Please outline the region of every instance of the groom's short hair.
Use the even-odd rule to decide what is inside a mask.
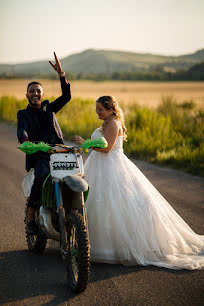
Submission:
[[[39,85],[43,88],[41,83],[37,81],[34,81],[30,82],[27,86],[27,92],[28,94],[28,90],[30,86],[35,84],[38,85]]]

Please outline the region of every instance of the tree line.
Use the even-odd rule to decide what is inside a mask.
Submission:
[[[192,66],[189,70],[179,70],[175,72],[170,72],[164,71],[162,66],[158,66],[154,67],[151,71],[134,71],[106,73],[73,73],[67,72],[70,80],[85,80],[104,81],[108,80],[119,81],[204,81],[204,62],[202,62]],[[24,78],[37,77],[49,79],[56,79],[56,75],[44,74],[28,74],[30,73],[22,74],[9,74],[1,73],[0,78]]]

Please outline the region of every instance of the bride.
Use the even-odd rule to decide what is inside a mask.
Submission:
[[[91,249],[91,260],[95,262],[114,263],[119,263],[125,265],[152,265],[174,269],[204,269],[204,237],[195,233],[176,212],[137,167],[127,157],[123,152],[123,142],[126,138],[126,128],[124,123],[123,114],[114,97],[110,96],[102,96],[96,102],[96,112],[98,116],[103,122],[102,126],[94,131],[91,138],[105,137],[108,144],[107,148],[93,148],[93,151],[85,162],[85,176],[90,188],[89,196],[86,203]],[[85,140],[79,136],[74,136],[73,140],[78,144],[82,144]]]

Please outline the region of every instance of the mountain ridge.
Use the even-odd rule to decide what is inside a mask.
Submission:
[[[139,53],[116,50],[105,50],[101,49],[97,50],[93,49],[88,49],[78,53],[70,55],[61,59],[63,70],[69,73],[78,74],[82,73],[87,74],[93,73],[98,74],[102,73],[111,74],[115,72],[123,72],[152,71],[158,66],[162,69],[169,69],[173,71],[186,70],[195,64],[204,61],[204,49],[197,50],[194,53],[176,56],[171,56],[148,53]],[[51,75],[55,74],[47,59],[41,61],[29,62],[18,64],[0,64],[0,75],[13,75],[15,76],[31,74],[36,75]]]

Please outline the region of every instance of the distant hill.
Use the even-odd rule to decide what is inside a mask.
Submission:
[[[177,56],[167,56],[151,54],[147,54],[107,50],[99,50],[89,49],[79,53],[61,59],[62,66],[64,71],[75,74],[88,74],[92,73],[97,74],[105,73],[106,74],[111,74],[115,72],[144,72],[153,71],[158,67],[165,71],[171,71],[175,72],[179,70],[186,70],[197,63],[204,61],[204,49],[199,50],[192,54]],[[47,60],[29,63],[17,64],[16,65],[0,64],[0,76],[9,76],[32,75],[39,76],[56,74],[55,73]]]

